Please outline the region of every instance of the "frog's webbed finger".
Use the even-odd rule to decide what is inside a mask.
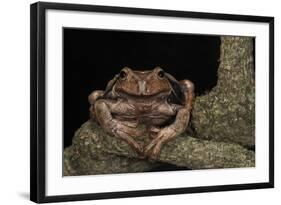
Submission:
[[[153,159],[156,159],[160,152],[162,145],[175,138],[178,134],[178,132],[172,127],[167,127],[163,129],[160,136],[156,142],[154,147],[151,152],[149,156]]]
[[[152,140],[144,149],[144,155],[149,156],[152,149],[156,144],[157,143],[156,139]]]
[[[145,155],[149,156],[151,151],[160,139],[162,137],[163,133],[164,132],[159,132],[157,136],[158,137],[156,137],[145,147],[144,152]]]

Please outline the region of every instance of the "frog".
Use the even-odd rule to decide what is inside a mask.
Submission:
[[[88,99],[90,106],[90,119],[96,122],[108,133],[113,136],[125,141],[140,157],[156,160],[162,148],[165,144],[179,135],[185,132],[189,124],[195,96],[194,93],[194,86],[193,82],[187,79],[179,81],[170,74],[164,71],[161,67],[158,66],[150,70],[135,70],[128,67],[125,67],[108,82],[105,90],[95,90],[89,95]],[[137,129],[140,124],[146,127],[145,131],[151,139],[147,145],[142,146],[137,142],[136,138],[145,134],[143,130]]]

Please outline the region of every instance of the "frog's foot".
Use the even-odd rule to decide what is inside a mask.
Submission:
[[[111,131],[114,135],[115,136],[125,141],[138,153],[140,157],[143,156],[143,147],[135,141],[134,137],[139,137],[144,135],[144,131],[136,129],[137,128],[132,127],[130,127],[134,125],[114,120],[112,122]],[[128,126],[129,125],[131,126]]]
[[[104,129],[110,134],[118,138],[123,140],[129,144],[138,154],[143,155],[143,147],[137,143],[135,139],[132,137],[136,136],[140,136],[144,133],[140,130],[133,127],[135,126],[131,123],[127,123],[114,118],[110,112],[109,107],[106,100],[97,100],[94,105],[95,112],[97,121],[99,122],[100,126]]]
[[[116,130],[115,132],[114,130],[114,135],[121,139],[125,141],[131,146],[133,150],[137,152],[140,157],[142,157],[144,152],[143,151],[143,147],[134,140],[126,131],[120,130]]]
[[[169,126],[170,127],[166,127],[160,130],[156,137],[146,146],[144,150],[144,154],[153,160],[156,160],[159,155],[163,144],[164,144],[172,139],[177,136],[178,133],[177,132],[173,127]]]

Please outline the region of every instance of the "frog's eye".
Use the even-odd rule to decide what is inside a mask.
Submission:
[[[124,71],[121,71],[119,75],[120,79],[122,80],[126,79],[127,75],[128,74]]]
[[[157,74],[160,79],[164,78],[165,74],[164,71],[160,70]]]

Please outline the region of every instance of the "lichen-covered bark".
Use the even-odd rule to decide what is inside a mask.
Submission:
[[[194,107],[192,123],[197,133],[197,137],[204,139],[238,143],[242,145],[251,146],[255,145],[255,91],[254,68],[253,45],[253,38],[249,37],[221,37],[220,62],[218,70],[218,79],[217,86],[212,89],[211,92],[203,96],[197,97]]]
[[[255,87],[253,53],[253,45],[252,38],[248,37],[221,37],[221,46],[220,65],[218,69],[218,81],[216,86],[207,94],[196,98],[192,116],[192,124],[195,129],[196,136],[188,136],[188,134],[182,134],[162,147],[158,160],[153,162],[139,157],[131,148],[127,143],[114,137],[110,136],[106,133],[95,123],[91,121],[86,122],[82,126],[75,134],[72,146],[64,150],[64,175],[78,175],[97,174],[116,173],[139,172],[149,171],[155,167],[159,166],[159,162],[164,162],[193,169],[219,168],[250,167],[255,166],[255,152],[247,149],[247,147],[255,145]],[[149,143],[149,139],[146,135],[137,139],[139,143],[144,145]]]
[[[215,142],[197,139],[184,134],[179,136],[174,140],[169,142],[163,147],[157,160],[157,162],[152,162],[146,159],[143,159],[136,154],[127,143],[115,137],[113,137],[104,132],[105,131],[93,121],[88,121],[82,125],[82,126],[76,133],[73,140],[73,145],[65,150],[64,155],[64,175],[76,175],[97,174],[116,173],[139,172],[148,171],[157,166],[158,166],[158,162],[164,162],[192,169],[221,168],[246,167],[251,167],[255,165],[255,159],[254,152],[246,149],[239,145],[235,144],[220,142]],[[148,143],[150,139],[146,136],[136,139],[140,144],[144,145]]]

